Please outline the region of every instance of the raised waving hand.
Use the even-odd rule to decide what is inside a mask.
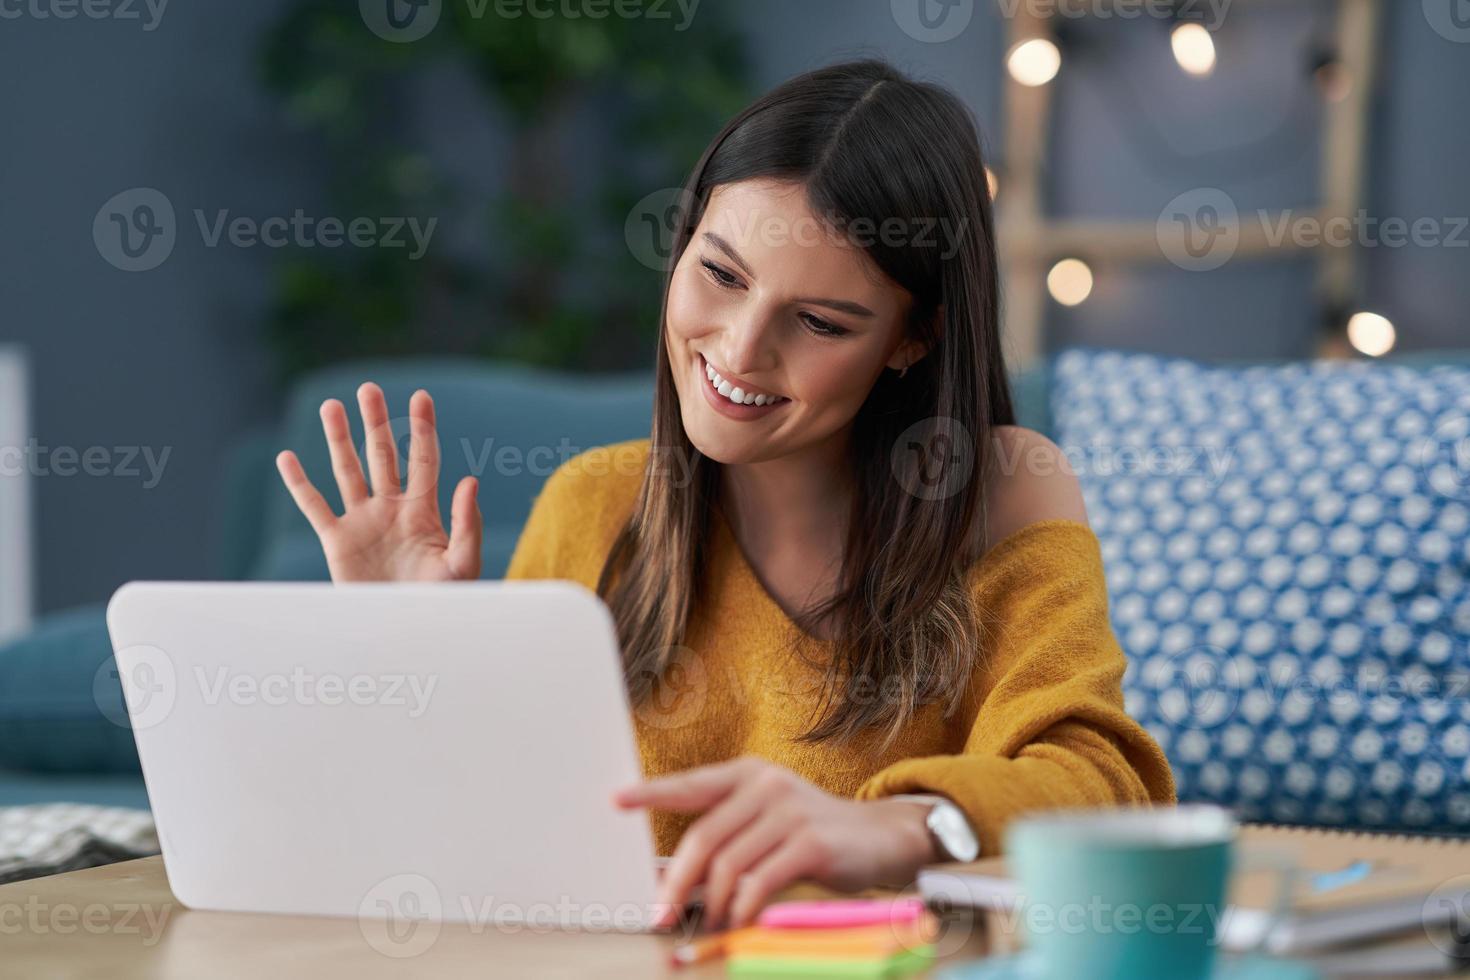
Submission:
[[[433,401],[425,390],[416,391],[409,401],[410,442],[407,485],[402,484],[383,391],[369,381],[358,388],[357,396],[366,434],[367,475],[352,443],[346,410],[340,400],[328,399],[320,411],[334,474],[346,511],[338,516],[307,477],[296,454],[286,449],[275,460],[285,485],[321,542],[333,581],[442,581],[479,578],[483,521],[476,501],[477,479],[467,476],[456,486],[451,503],[450,530],[447,535],[437,501],[440,462]]]

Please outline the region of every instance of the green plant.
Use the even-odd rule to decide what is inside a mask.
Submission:
[[[445,0],[441,19],[428,36],[408,44],[385,41],[366,28],[354,4],[331,0],[299,0],[273,29],[266,42],[262,73],[293,124],[320,136],[332,206],[345,216],[462,216],[467,195],[453,178],[449,163],[411,144],[412,83],[433,69],[465,69],[485,94],[485,105],[465,105],[464,112],[494,114],[510,128],[512,156],[473,248],[454,254],[437,240],[415,261],[402,249],[291,249],[283,254],[271,333],[285,377],[346,357],[424,353],[484,355],[581,370],[621,369],[648,363],[656,331],[662,274],[638,261],[624,242],[624,224],[632,208],[651,191],[680,185],[708,141],[751,96],[740,35],[709,3],[681,30],[667,20],[566,16],[567,5],[543,5],[552,16],[502,16],[489,0]],[[589,185],[568,165],[595,152],[605,159]]]

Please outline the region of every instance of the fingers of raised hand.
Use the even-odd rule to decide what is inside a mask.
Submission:
[[[293,452],[286,450],[276,457],[277,467],[286,486],[296,504],[318,535],[327,532],[337,520],[328,504],[306,475],[299,460]]]
[[[389,421],[386,403],[382,390],[373,382],[366,382],[358,388],[357,396],[365,433],[365,450],[373,495],[398,495],[402,489],[398,466],[397,450]]]
[[[368,488],[357,452],[352,443],[347,413],[342,403],[336,399],[329,399],[321,405],[320,414],[334,475],[345,506],[350,507],[368,498]]]
[[[437,504],[436,494],[440,463],[439,445],[437,437],[435,412],[432,399],[426,391],[419,389],[410,399],[409,412],[411,441],[408,456],[408,467],[407,496],[416,499],[423,498],[431,504]]]
[[[478,485],[477,478],[466,476],[456,487],[451,504],[450,515],[451,519],[450,536],[446,554],[446,562],[452,574],[458,579],[475,579],[479,577],[481,566],[483,519],[476,500]]]

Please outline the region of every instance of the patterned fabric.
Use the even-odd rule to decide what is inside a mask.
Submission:
[[[47,804],[0,808],[0,884],[76,870],[159,853],[159,845],[151,814],[145,810],[74,804]]]
[[[1380,363],[1317,363],[1225,369],[1148,355],[1073,350],[1058,357],[1053,402],[1058,442],[1079,474],[1091,523],[1101,541],[1115,631],[1131,662],[1124,682],[1128,709],[1164,747],[1173,767],[1180,799],[1222,803],[1251,820],[1433,831],[1470,830],[1470,369],[1438,367],[1423,371]]]

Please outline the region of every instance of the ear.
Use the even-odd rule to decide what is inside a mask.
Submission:
[[[929,350],[929,345],[920,340],[912,339],[907,339],[897,347],[885,366],[897,371],[901,371],[907,366],[911,366],[926,356]],[[935,335],[942,332],[945,309],[944,305],[940,304],[935,313]]]

